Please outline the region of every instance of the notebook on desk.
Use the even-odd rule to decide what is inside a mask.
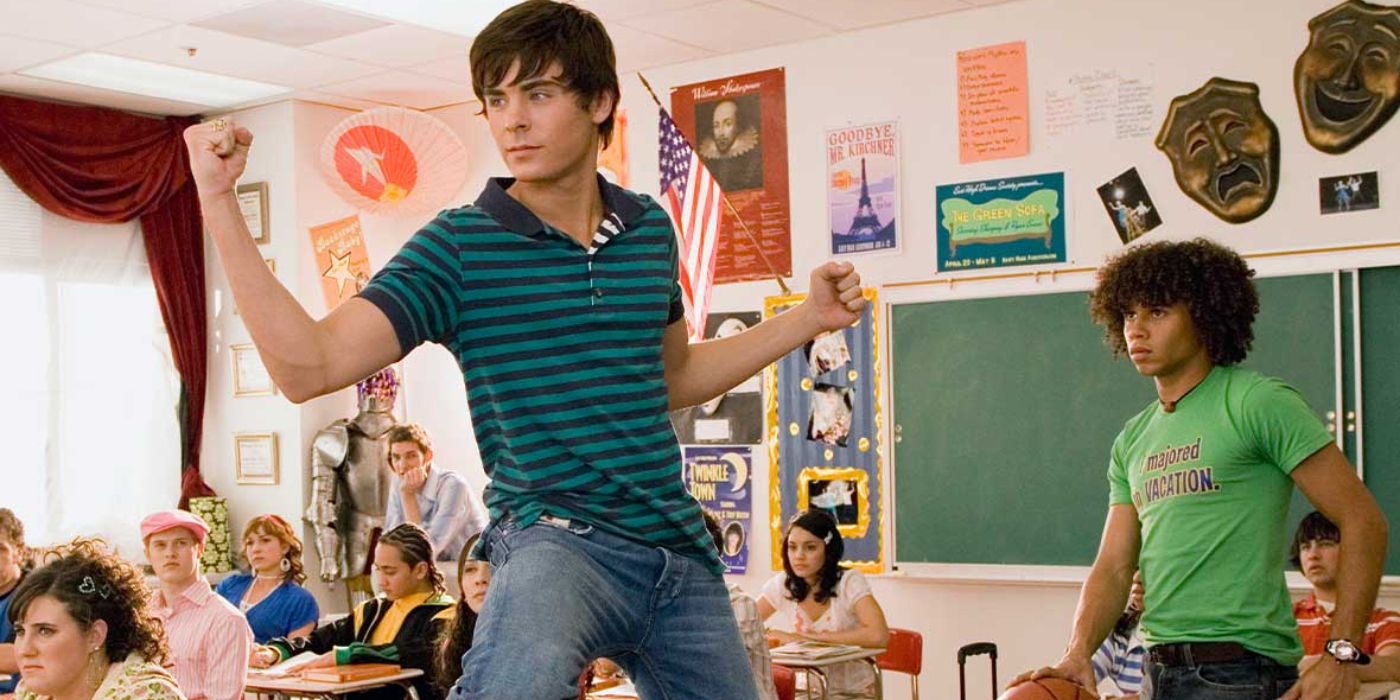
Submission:
[[[796,641],[786,643],[771,650],[771,655],[776,659],[783,656],[807,659],[818,659],[841,655],[859,651],[861,647],[852,645],[840,644],[829,644],[811,641]]]

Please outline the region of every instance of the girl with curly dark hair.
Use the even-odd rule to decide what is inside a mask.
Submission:
[[[446,594],[443,575],[436,567],[433,549],[428,534],[415,523],[403,523],[383,534],[375,546],[374,565],[378,588],[383,594],[361,604],[350,614],[330,625],[318,628],[307,637],[275,639],[255,649],[251,663],[254,667],[266,667],[305,652],[320,654],[319,658],[303,668],[310,668],[365,663],[389,663],[423,670],[425,674],[413,682],[421,700],[436,700],[442,697],[436,686],[437,671],[436,658],[437,642],[453,619],[455,608],[453,599]],[[397,687],[352,694],[352,698],[399,699],[403,693]]]
[[[139,571],[110,552],[100,540],[78,539],[43,553],[41,566],[27,576],[16,591],[8,614],[16,630],[15,650],[22,678],[16,692],[16,700],[95,700],[184,700],[174,678],[161,667],[168,655],[164,630],[148,609],[149,592]]]
[[[250,569],[249,573],[234,573],[220,582],[216,591],[246,615],[256,643],[263,644],[276,637],[305,637],[314,629],[320,615],[318,606],[312,594],[301,585],[306,578],[302,560],[302,543],[289,523],[278,515],[270,514],[253,518],[244,529],[242,554]]]
[[[1329,432],[1296,390],[1279,380],[1237,366],[1249,352],[1259,300],[1246,261],[1224,246],[1201,239],[1134,246],[1102,266],[1090,308],[1116,354],[1126,354],[1140,374],[1153,379],[1158,398],[1125,423],[1110,451],[1108,515],[1097,556],[1081,592],[1069,646],[1057,665],[1023,673],[1015,682],[1055,675],[1094,688],[1091,657],[1124,609],[1135,570],[1140,569],[1145,596],[1140,626],[1149,649],[1145,675],[1158,700],[1217,698],[1246,691],[1262,697],[1352,697],[1359,682],[1351,640],[1360,639],[1374,602],[1386,545],[1386,519]],[[1345,573],[1330,633],[1338,644],[1333,663],[1317,663],[1299,679],[1297,665],[1303,654],[1283,573],[1287,513],[1295,483],[1320,510],[1337,521],[1347,544],[1340,567]]]
[[[795,633],[770,630],[769,637],[779,642],[810,641],[878,648],[888,646],[889,632],[883,611],[861,572],[840,566],[845,546],[835,518],[826,511],[814,509],[799,514],[791,521],[783,538],[783,571],[764,584],[758,603],[759,617],[765,621],[777,612],[794,620]],[[833,665],[828,672],[829,689],[833,695],[840,693],[850,697],[873,697],[875,679],[868,665],[861,661]]]

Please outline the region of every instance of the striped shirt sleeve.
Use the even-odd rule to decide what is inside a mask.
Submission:
[[[456,323],[457,295],[460,288],[461,266],[456,247],[451,238],[452,224],[440,216],[413,235],[392,259],[371,280],[360,296],[374,304],[388,317],[394,328],[400,345],[400,351],[405,354],[424,342],[441,342],[452,335]]]

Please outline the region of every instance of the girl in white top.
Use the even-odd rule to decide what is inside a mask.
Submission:
[[[783,557],[784,572],[775,576],[765,584],[758,602],[759,616],[765,620],[778,612],[794,621],[794,633],[770,629],[769,636],[781,643],[803,640],[881,648],[888,645],[889,633],[884,614],[862,573],[839,566],[845,548],[834,518],[823,510],[809,510],[792,519],[784,538]],[[874,674],[864,661],[836,665],[827,670],[832,697],[873,697]]]

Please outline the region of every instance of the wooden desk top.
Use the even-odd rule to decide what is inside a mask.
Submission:
[[[342,683],[331,683],[307,681],[295,676],[280,678],[269,678],[249,675],[245,681],[245,691],[255,693],[278,693],[297,696],[313,696],[338,695],[356,691],[369,689],[413,679],[425,675],[421,669],[404,669],[398,673],[367,679]]]

